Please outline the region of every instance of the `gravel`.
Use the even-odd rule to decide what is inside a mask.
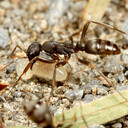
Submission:
[[[0,48],[5,49],[9,43],[10,41],[9,34],[8,36],[8,31],[6,29],[0,28]]]
[[[53,0],[35,0],[31,1],[27,0],[5,0],[0,2],[0,64],[7,65],[11,60],[9,56],[12,51],[16,45],[18,45],[25,49],[34,41],[38,41],[42,44],[45,40],[53,40],[58,41],[68,40],[68,36],[81,28],[82,22],[81,13],[82,15],[83,8],[87,3],[87,1],[81,1],[73,0],[75,1],[65,0],[54,0],[54,2],[50,2]],[[52,114],[56,114],[60,113],[64,110],[80,105],[80,101],[86,103],[111,93],[111,88],[109,88],[98,73],[87,66],[78,62],[75,56],[72,56],[69,62],[72,67],[72,72],[68,79],[64,81],[57,84],[58,86],[50,101],[51,108]],[[37,127],[37,125],[30,120],[26,115],[22,107],[22,103],[27,96],[38,98],[43,102],[45,101],[45,98],[49,97],[51,89],[51,85],[52,81],[50,81],[43,79],[43,80],[35,76],[28,80],[20,80],[15,87],[10,86],[15,83],[18,77],[15,71],[15,68],[17,60],[15,59],[15,63],[11,65],[4,71],[0,75],[0,81],[4,80],[10,84],[3,96],[0,97],[0,116],[3,121],[4,127],[14,126],[19,125],[23,125],[31,127]],[[116,85],[117,90],[123,90],[128,89],[128,53],[126,41],[124,41],[123,36],[119,33],[114,32],[102,27],[95,27],[97,28],[89,33],[97,38],[112,40],[112,42],[118,42],[117,45],[121,48],[122,54],[114,56],[100,56],[90,55],[82,53],[78,53],[78,56],[83,56],[91,60],[97,66],[99,70],[103,72],[106,77]],[[119,0],[112,0],[112,1],[105,14],[101,22],[107,23],[116,27],[121,28],[125,21],[127,21],[127,8],[125,0],[120,3]],[[128,127],[128,117],[126,116],[120,119],[112,121],[106,124],[100,125],[95,125],[88,128],[105,128],[103,127],[109,128],[114,127],[112,128]],[[22,54],[23,51],[17,48],[14,54],[18,55]],[[74,38],[74,40],[79,40],[80,36]],[[70,99],[72,103],[65,98],[60,97],[66,97]],[[66,69],[69,70],[67,65]],[[126,22],[125,29],[127,26]]]
[[[119,63],[114,56],[110,56],[107,60],[106,64],[104,66],[104,71],[107,72],[116,73],[120,71],[120,67]]]

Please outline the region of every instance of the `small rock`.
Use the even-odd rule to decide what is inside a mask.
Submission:
[[[69,98],[71,100],[77,100],[82,98],[83,94],[83,90],[81,90],[77,89],[79,90],[67,90],[65,94],[67,98]]]
[[[113,125],[112,124],[112,128],[122,128],[122,124],[121,123],[117,123]]]
[[[127,33],[128,33],[128,19],[126,19],[122,27],[122,30]],[[125,42],[128,43],[128,35],[124,34],[123,35],[125,39]]]
[[[7,9],[11,7],[11,3],[8,1],[2,1],[0,4],[3,8]]]
[[[4,114],[2,113],[4,112],[0,112],[0,118],[2,118]]]
[[[117,85],[116,88],[116,90],[120,91],[125,90],[127,90],[128,89],[128,85],[124,85],[120,86],[122,85]]]
[[[125,126],[127,126],[128,128],[128,121],[127,120],[123,122]]]
[[[7,101],[5,99],[2,95],[0,98],[0,101],[5,102]]]
[[[0,15],[1,17],[5,15],[5,10],[0,8]]]
[[[19,98],[17,97],[21,97],[22,93],[18,91],[15,91],[13,95],[13,96]]]
[[[106,128],[102,125],[96,124],[93,125],[88,127],[89,128]]]
[[[84,102],[87,103],[88,103],[94,100],[94,95],[90,94],[89,94],[85,95],[85,97],[83,99]]]
[[[107,61],[104,67],[104,70],[105,72],[116,73],[120,71],[120,67],[119,63],[114,56],[110,56]]]
[[[6,29],[0,28],[0,48],[5,49],[7,45],[8,45],[10,41],[9,37],[8,32]]]
[[[124,83],[122,82],[126,80],[126,79],[124,75],[125,74],[120,74],[122,75],[118,76],[118,78],[117,78],[119,83]]]
[[[70,4],[69,0],[54,0],[54,2],[49,2],[52,4],[49,5],[49,9],[46,14],[45,17],[49,24],[52,25],[58,24],[60,22],[59,18],[60,19],[67,10],[69,6],[69,2]]]
[[[36,3],[31,3],[29,7],[29,11],[33,13],[37,11],[38,7],[38,4]]]
[[[127,54],[123,54],[121,57],[121,62],[122,60],[124,64],[128,64],[128,55]]]
[[[125,74],[124,74],[127,79],[128,79],[128,71],[126,71]]]
[[[97,90],[97,94],[100,95],[106,95],[107,94],[107,90],[106,90],[103,88],[98,88]]]
[[[18,62],[15,62],[13,63],[6,68],[7,72],[6,70],[6,73],[11,73],[15,71],[15,67],[17,63]],[[8,62],[9,63],[12,61]]]
[[[48,26],[47,21],[46,20],[42,20],[40,26],[42,30],[46,30]]]
[[[78,1],[73,3],[75,4],[73,6],[75,11],[77,11],[81,12],[86,4],[87,4],[87,1]]]
[[[70,103],[69,104],[69,100],[65,99],[62,99],[62,103],[66,106],[64,107],[69,107]]]

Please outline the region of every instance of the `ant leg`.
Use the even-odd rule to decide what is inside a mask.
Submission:
[[[113,87],[124,100],[125,98],[125,102],[126,100],[128,103],[128,101],[116,88],[115,86],[114,88],[114,86],[106,77],[103,73],[98,70],[96,66],[92,63],[83,59],[81,59],[76,55],[78,61],[84,64],[97,71],[106,81],[110,86],[111,87]]]
[[[98,70],[96,66],[92,63],[83,59],[81,59],[78,57],[77,56],[77,60],[82,63],[88,66],[94,70],[96,70],[106,81],[110,86],[111,87],[113,87],[113,84],[107,79],[103,73]]]
[[[56,63],[54,68],[53,77],[52,86],[49,98],[48,97],[48,102],[50,102],[50,100],[53,95],[53,90],[55,86],[56,88],[56,69],[61,66],[63,66],[68,62],[63,61],[65,62],[58,62]]]
[[[71,73],[72,69],[72,68],[68,61],[70,59],[70,55],[64,55],[64,58],[60,57],[62,56],[57,55],[58,57],[59,58],[67,63],[70,69],[69,73],[68,74],[68,78]]]
[[[125,32],[120,30],[121,29],[118,29],[109,25],[98,22],[90,20],[91,21],[86,21],[88,22],[84,25],[81,37],[80,42],[81,45],[84,41],[85,36],[87,32],[88,28],[91,22],[92,23],[97,24],[109,29],[118,31],[119,32],[124,34],[128,34],[128,33]]]
[[[76,32],[69,36],[69,41],[70,39],[73,44],[73,36],[75,36],[79,34],[81,33],[79,32],[83,31],[81,29],[77,32]]]
[[[128,34],[128,33],[125,32],[112,26],[102,23],[94,21],[89,21],[91,22],[89,23],[93,22],[92,23],[100,25],[105,27],[106,28],[113,30],[115,30],[119,32],[124,34]]]
[[[16,45],[12,52],[11,51],[10,58],[14,59],[13,58],[21,57],[19,56],[15,56],[13,55],[17,47],[26,53],[26,51],[22,49],[19,45]],[[2,71],[6,69],[10,64],[14,63],[14,61],[12,61],[4,67],[0,69],[0,71]]]
[[[52,86],[55,87],[56,87],[56,69],[61,66],[63,66],[68,62],[63,61],[65,62],[57,62],[54,68],[53,77],[53,81]]]
[[[13,55],[17,47],[26,53],[27,52],[18,45],[17,44],[10,55],[10,58],[13,58],[11,59],[16,58],[21,56],[15,56]]]
[[[4,128],[3,123],[1,117],[0,120],[0,128]]]
[[[10,64],[14,63],[14,61],[11,61],[9,64],[0,69],[0,71],[2,71],[6,69]]]
[[[13,87],[16,83],[17,85],[17,83],[21,78],[28,70],[30,67],[32,69],[33,64],[37,61],[39,61],[47,63],[54,63],[56,61],[52,60],[46,60],[42,58],[38,57],[36,57],[32,59],[25,68],[24,70],[17,80],[13,85]]]
[[[1,91],[10,85],[7,83],[0,83],[0,91]]]

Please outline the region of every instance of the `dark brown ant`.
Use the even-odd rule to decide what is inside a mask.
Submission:
[[[51,111],[48,104],[46,103],[41,102],[40,100],[24,99],[23,103],[23,107],[25,112],[29,118],[33,121],[39,126],[45,128],[59,128],[61,127],[68,128],[72,127],[75,123],[77,120],[77,118],[74,122],[74,123],[69,123],[68,125],[64,126],[66,122],[64,112],[62,114],[62,121],[58,123],[55,122],[54,118],[51,113]],[[87,128],[88,128],[87,122],[86,121],[84,117],[82,115],[82,118],[86,127]],[[81,111],[81,115],[82,113],[82,107],[80,109]]]
[[[23,103],[23,107],[25,112],[31,120],[32,120],[36,123],[38,124],[36,125],[42,126],[44,128],[52,128],[53,124],[52,125],[53,121],[53,118],[50,112],[50,110],[48,104],[43,103],[38,100],[33,100],[25,99]]]
[[[22,75],[26,73],[29,68],[32,69],[33,65],[36,61],[39,61],[47,63],[56,63],[54,69],[53,75],[52,90],[56,85],[56,69],[61,66],[63,66],[67,63],[70,67],[71,68],[70,64],[68,62],[72,54],[75,54],[78,61],[82,63],[87,65],[93,69],[95,69],[107,82],[112,88],[113,86],[113,84],[98,70],[94,64],[84,58],[82,59],[77,56],[76,53],[80,51],[84,51],[84,52],[92,54],[105,55],[114,55],[119,54],[121,53],[120,49],[117,45],[112,43],[111,41],[98,39],[91,40],[87,40],[85,37],[90,23],[94,23],[105,27],[109,29],[115,30],[124,34],[128,34],[118,29],[105,24],[100,23],[95,21],[87,21],[83,28],[82,33],[80,40],[80,41],[77,42],[76,45],[74,44],[73,37],[74,36],[80,33],[80,31],[73,34],[68,38],[71,40],[67,41],[63,42],[63,43],[55,41],[47,41],[42,44],[42,45],[37,42],[32,43],[28,48],[27,51],[25,51],[19,46],[17,45],[12,52],[10,56],[13,58],[17,57],[18,56],[13,56],[13,54],[17,47],[24,51],[25,52],[29,60],[29,62],[27,66],[25,68],[22,74],[20,75],[15,84],[21,79]],[[49,57],[41,57],[42,53],[46,54]],[[63,58],[59,55],[64,55],[64,57]],[[51,96],[53,92],[54,91],[51,91]]]

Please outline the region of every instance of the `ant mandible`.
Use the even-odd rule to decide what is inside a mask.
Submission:
[[[29,68],[32,69],[33,65],[36,61],[40,61],[46,63],[56,63],[54,68],[52,86],[52,90],[55,86],[56,88],[56,69],[61,66],[63,66],[66,64],[67,64],[71,67],[68,61],[70,59],[71,55],[75,53],[77,60],[82,63],[89,66],[93,69],[94,69],[106,80],[108,84],[112,87],[113,85],[96,67],[94,64],[84,58],[84,59],[79,58],[76,54],[77,52],[82,51],[86,52],[86,53],[103,55],[113,55],[120,54],[121,52],[119,47],[111,42],[107,40],[96,39],[94,40],[89,40],[85,39],[86,34],[89,26],[91,22],[92,23],[97,24],[105,27],[109,29],[115,30],[124,34],[128,34],[118,29],[102,23],[94,21],[87,21],[83,28],[81,37],[79,41],[74,46],[73,36],[74,36],[80,33],[80,31],[73,34],[69,37],[69,41],[66,41],[63,43],[55,41],[45,41],[42,45],[37,42],[32,43],[28,48],[27,51],[25,51],[19,46],[17,45],[12,52],[10,56],[12,57],[10,58],[14,58],[17,56],[13,56],[13,54],[17,47],[24,51],[25,52],[29,60],[29,62],[27,66],[25,68],[22,74],[20,75],[15,84],[21,79],[22,75],[26,73]],[[50,57],[50,58],[51,59],[42,57],[41,54],[42,52],[46,54],[46,55]],[[59,55],[64,55],[64,57],[63,58]],[[51,90],[51,94],[53,93]]]

